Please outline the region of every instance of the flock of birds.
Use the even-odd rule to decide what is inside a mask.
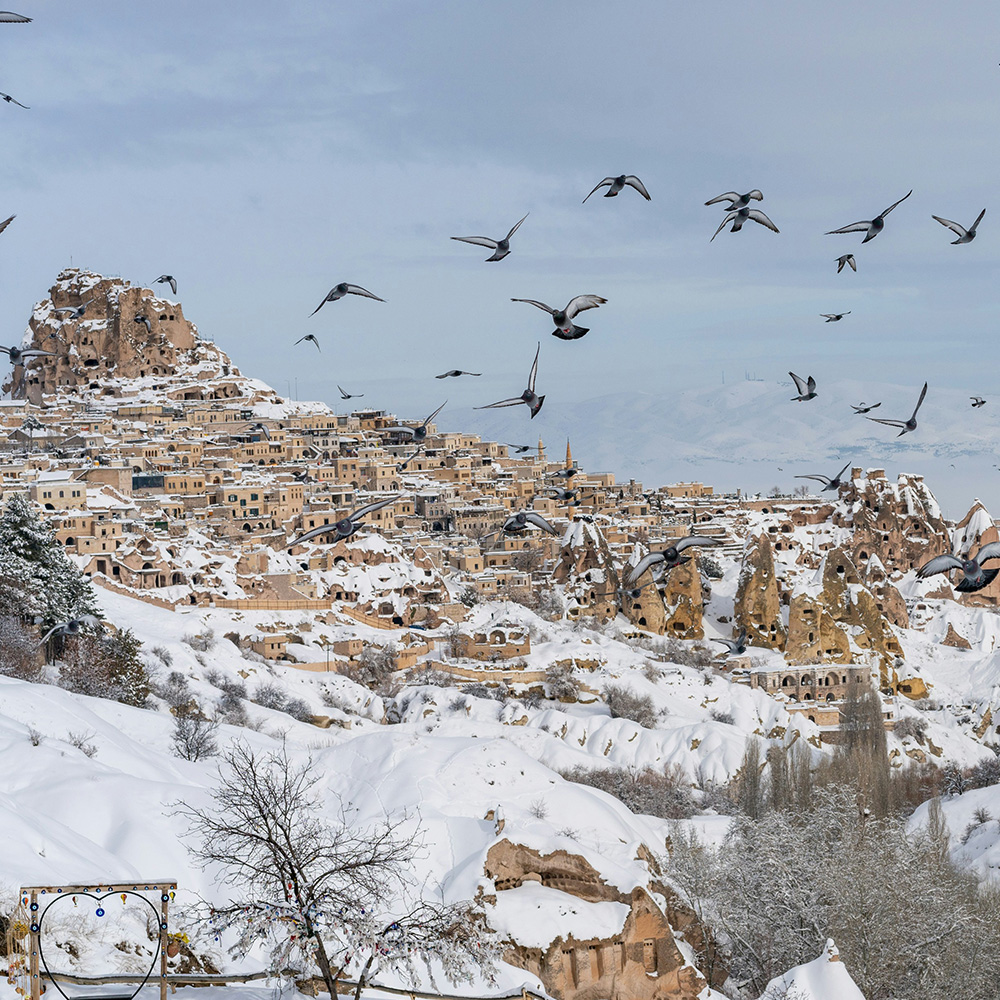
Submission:
[[[718,541],[708,536],[688,535],[661,551],[649,553],[627,572],[619,597],[637,599],[646,586],[662,586],[667,572],[692,558],[682,554],[689,548],[718,545]],[[956,589],[966,593],[987,586],[1000,571],[983,569],[984,562],[1000,559],[1000,541],[982,546],[975,555],[964,559],[948,554],[935,557],[917,571],[921,579],[958,569],[964,574]],[[762,191],[755,189],[742,193],[727,191],[705,202],[705,206],[723,205],[726,214],[710,239],[711,243],[726,227],[738,234],[746,222],[754,222],[778,234],[778,226],[761,210],[750,205],[764,200]],[[590,330],[573,322],[580,313],[604,305],[608,300],[593,293],[574,296],[563,308],[555,308],[539,300],[515,298],[510,301],[527,303],[550,315],[554,326],[552,336],[570,341],[584,337]],[[331,544],[350,538],[371,514],[399,499],[396,495],[357,508],[333,524],[319,526],[287,542],[285,550],[326,535]],[[536,392],[536,379],[541,345],[539,341],[527,380],[527,388],[519,395],[474,408],[479,410],[527,405],[531,420],[539,413],[546,397]],[[450,239],[492,250],[485,262],[499,262],[511,254],[511,240],[531,213],[524,214],[500,240],[484,236],[455,236]],[[553,536],[559,533],[543,515],[530,509],[513,513],[493,534],[521,535],[533,526]],[[630,187],[648,202],[652,199],[642,180],[632,173],[605,177],[583,198],[583,203],[604,187],[604,198],[616,197]],[[864,233],[863,245],[882,233],[888,215],[913,194],[912,190],[877,215],[827,232],[833,234]],[[882,403],[852,405],[853,411],[874,422],[900,429],[898,437],[916,430],[918,412],[929,388],[925,381],[913,412],[905,421],[866,416]],[[446,404],[446,400],[417,426],[399,425],[392,430],[408,436],[419,447],[396,468],[402,472],[423,449],[429,425]],[[353,295],[381,302],[387,301],[360,285],[339,281],[323,298],[310,316],[317,314],[325,305]],[[931,217],[956,235],[953,245],[972,243],[986,212],[985,207],[969,227],[936,215]],[[43,644],[55,636],[77,634],[84,626],[99,627],[97,619],[87,616],[56,625],[42,640]],[[818,397],[816,379],[789,373],[798,393],[791,400],[804,403]],[[53,355],[51,351],[13,346],[0,349],[16,367],[36,357]],[[821,491],[837,491],[842,484],[849,462],[832,477],[812,474],[795,477],[821,482]],[[735,639],[716,639],[731,653],[743,653],[748,646],[745,627]],[[83,319],[88,303],[53,310],[65,320]],[[574,489],[549,486],[550,495],[577,505],[581,502]],[[847,252],[836,259],[838,275],[847,267],[857,273],[856,256]],[[10,11],[0,11],[0,23],[28,23],[33,19]],[[450,368],[435,378],[480,377],[482,373]],[[172,274],[162,274],[153,283],[168,284],[176,296],[178,283]],[[826,322],[841,322],[851,311],[820,314]],[[296,345],[307,342],[322,350],[317,336],[310,332],[295,341]],[[149,317],[139,312],[132,319],[151,333]],[[553,474],[567,481],[578,471],[572,467]],[[30,109],[10,95],[0,92],[0,100]],[[362,397],[365,393],[349,393],[338,385],[342,400]],[[508,445],[515,453],[523,454],[531,448],[527,445]],[[984,397],[972,396],[972,407],[985,406]],[[0,223],[1,234],[16,217],[12,215]],[[638,583],[648,571],[650,581]],[[267,427],[257,425],[264,434]]]

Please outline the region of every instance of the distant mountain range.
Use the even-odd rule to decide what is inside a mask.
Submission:
[[[641,480],[646,487],[691,480],[712,484],[718,491],[769,492],[775,485],[789,492],[804,481],[793,479],[796,474],[834,475],[845,463],[883,469],[893,478],[899,471],[922,474],[949,517],[962,517],[977,496],[992,510],[1000,510],[1000,395],[975,410],[968,395],[931,384],[914,433],[898,437],[896,429],[873,423],[852,411],[851,404],[882,402],[870,415],[902,420],[910,416],[921,387],[845,380],[818,384],[818,398],[802,403],[790,401],[795,392],[790,379],[787,384],[770,381],[741,381],[708,389],[692,388],[657,396],[646,393],[616,393],[568,402],[550,398],[535,422],[518,408],[503,410],[446,409],[438,420],[442,429],[465,430],[503,441],[534,444],[542,434],[549,457],[560,457],[569,437],[575,459],[590,471],[613,471],[620,481]]]

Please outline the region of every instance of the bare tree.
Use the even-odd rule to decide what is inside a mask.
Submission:
[[[197,761],[218,753],[218,746],[215,738],[218,728],[218,722],[191,713],[177,715],[171,740],[176,755],[186,760]]]
[[[410,868],[419,845],[414,835],[404,835],[387,822],[365,827],[350,825],[345,805],[337,799],[332,822],[315,788],[320,777],[310,757],[297,764],[290,759],[287,748],[258,756],[246,743],[236,742],[223,754],[219,781],[208,809],[179,805],[178,812],[188,818],[197,863],[222,870],[222,882],[234,888],[236,899],[207,913],[214,935],[230,928],[238,933],[234,951],[242,951],[263,938],[271,940],[273,969],[280,971],[295,954],[307,965],[314,960],[332,999],[337,997],[337,982],[349,964],[361,965],[359,981],[366,980],[379,963],[414,973],[414,960],[440,959],[448,978],[464,975],[475,962],[490,971],[499,947],[472,904],[404,903],[410,884]]]

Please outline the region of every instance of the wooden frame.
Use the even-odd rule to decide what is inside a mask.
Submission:
[[[160,1000],[167,1000],[167,981],[168,908],[171,893],[178,887],[175,879],[160,879],[147,882],[129,883],[93,883],[85,885],[37,886],[21,887],[20,898],[27,909],[29,918],[28,935],[28,945],[30,1000],[41,1000],[42,989],[40,963],[40,921],[44,912],[42,904],[51,901],[47,898],[78,894],[102,895],[125,892],[139,894],[156,892],[160,894],[160,920],[159,951],[160,969],[159,982]]]

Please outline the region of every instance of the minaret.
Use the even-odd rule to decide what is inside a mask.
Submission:
[[[545,459],[544,444],[540,435],[538,443],[538,459],[539,463],[543,463],[547,460]]]
[[[567,438],[566,455],[566,468],[573,468],[573,463],[571,450],[569,438]]]

